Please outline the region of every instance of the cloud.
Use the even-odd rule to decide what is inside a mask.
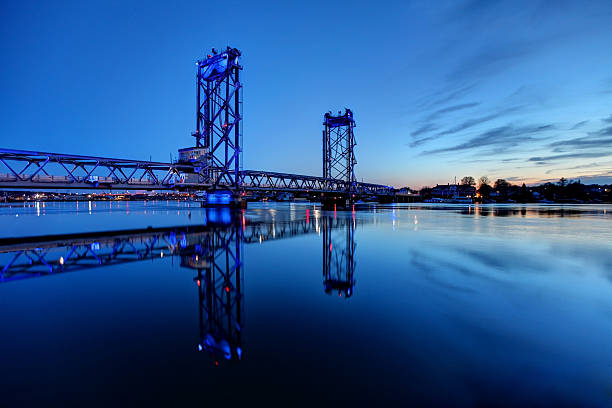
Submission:
[[[565,151],[564,148],[580,149],[599,148],[603,148],[612,146],[612,126],[609,126],[594,132],[590,132],[588,136],[586,136],[555,142],[550,144],[550,147],[553,147],[555,152],[561,152]]]
[[[471,90],[475,88],[476,84],[470,84],[458,88],[453,90],[449,92],[444,96],[431,103],[433,106],[437,106],[445,104],[454,100],[459,99],[467,95]]]
[[[612,114],[607,118],[604,118],[601,120],[607,123],[612,123]],[[607,128],[610,129],[612,128]]]
[[[595,147],[599,148],[604,147],[612,146],[612,138],[591,138],[587,136],[553,143],[549,146],[554,147],[561,147],[559,146],[570,147],[576,149],[585,149]],[[561,152],[561,149],[555,149],[555,151]]]
[[[517,181],[522,181],[526,178],[522,177],[513,176],[505,178],[505,180],[510,182]]]
[[[511,107],[494,113],[479,117],[469,119],[449,129],[437,133],[437,134],[419,139],[414,141],[409,145],[412,147],[416,147],[433,140],[446,136],[461,132],[468,129],[486,122],[497,119],[522,109],[522,106],[517,106],[515,107]],[[424,133],[428,133],[435,130],[436,126],[432,124],[427,124],[418,129],[410,134],[414,137]]]
[[[426,120],[431,120],[440,116],[444,114],[471,108],[481,104],[478,102],[469,102],[471,103],[466,103],[454,105],[439,109],[433,112],[428,116]]]
[[[495,113],[480,117],[467,120],[460,124],[452,128],[437,134],[439,136],[443,136],[453,134],[467,129],[472,127],[501,117],[514,112],[518,111],[522,107],[511,107]]]
[[[432,123],[428,123],[423,125],[419,128],[411,133],[411,137],[416,137],[422,134],[431,132],[432,131],[437,130],[437,126]]]
[[[518,145],[520,143],[537,140],[533,135],[541,132],[545,132],[554,128],[552,124],[547,125],[515,126],[511,125],[495,128],[474,137],[463,143],[450,147],[432,150],[423,152],[425,154],[434,154],[455,151],[461,151],[474,149],[478,149],[484,147],[498,147],[504,149]]]
[[[532,162],[536,162],[544,164],[546,162],[566,159],[575,158],[596,158],[610,156],[612,155],[612,152],[585,152],[581,153],[572,153],[556,155],[541,157],[531,157],[526,161]]]
[[[534,43],[523,41],[514,41],[505,43],[493,43],[481,48],[478,52],[467,58],[454,69],[448,76],[448,80],[463,80],[488,77],[503,71],[516,64],[535,51]]]
[[[432,136],[425,137],[421,139],[416,140],[409,144],[409,146],[413,148],[416,147],[417,147],[427,142],[438,138],[439,136],[432,135]]]
[[[574,130],[578,129],[582,127],[589,122],[587,121],[589,120],[586,120],[579,122],[572,126],[569,130]]]
[[[604,136],[612,136],[612,126],[608,126],[610,127],[603,128],[595,132],[592,132],[591,135]],[[609,121],[611,120],[605,119],[605,121]]]
[[[584,164],[571,167],[567,167],[561,168],[550,169],[546,171],[546,174],[550,174],[554,172],[556,172],[570,170],[588,169],[590,168],[601,167],[607,164],[606,162],[591,162],[593,163]]]

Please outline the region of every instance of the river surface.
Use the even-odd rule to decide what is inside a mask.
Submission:
[[[223,405],[344,406],[612,406],[612,206],[501,205],[398,205],[357,207],[354,211],[325,211],[310,203],[250,203],[247,210],[235,212],[204,209],[186,202],[87,202],[2,204],[0,210],[0,406],[198,406]]]

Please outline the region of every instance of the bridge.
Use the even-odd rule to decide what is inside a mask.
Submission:
[[[324,292],[346,298],[352,297],[355,281],[356,257],[355,228],[369,221],[347,217],[335,217],[319,211],[310,216],[308,208],[305,218],[275,222],[248,222],[243,213],[231,212],[229,208],[207,208],[205,225],[110,231],[0,239],[0,284],[31,278],[48,277],[71,272],[98,270],[115,265],[163,261],[177,257],[180,261],[180,267],[194,272],[193,282],[198,292],[199,308],[200,339],[196,349],[208,352],[217,364],[222,360],[240,360],[242,356],[242,334],[244,327],[244,271],[243,246],[260,244],[310,234],[320,234],[322,243],[322,276]]]
[[[331,202],[343,205],[364,196],[376,196],[388,200],[393,196],[393,187],[356,181],[355,172],[356,159],[354,149],[356,143],[354,133],[355,121],[351,109],[333,116],[330,112],[324,114],[322,148],[322,176],[314,176],[254,170],[243,170],[242,165],[242,85],[239,72],[244,68],[239,64],[240,51],[229,46],[223,53],[213,50],[207,57],[197,62],[196,87],[196,130],[191,134],[195,139],[195,146],[179,150],[179,159],[175,162],[159,162],[22,150],[0,149],[0,189],[115,189],[207,191],[207,204],[235,204],[243,192],[274,191],[320,194],[322,202]]]

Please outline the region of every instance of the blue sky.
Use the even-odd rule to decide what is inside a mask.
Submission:
[[[298,3],[234,2],[3,2],[0,6],[2,63],[0,67],[0,147],[143,159],[166,160],[180,148],[191,145],[195,119],[195,61],[211,49],[230,45],[242,51],[244,94],[244,168],[320,175],[322,114],[350,107],[357,121],[357,176],[367,181],[414,187],[448,182],[466,175],[530,183],[563,177],[590,182],[612,182],[612,2],[518,1],[478,1],[318,2]]]

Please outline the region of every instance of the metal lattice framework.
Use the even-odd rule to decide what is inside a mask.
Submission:
[[[206,190],[212,187],[211,183],[185,181],[184,174],[196,173],[195,165],[188,163],[168,163],[42,152],[5,149],[0,149],[0,188],[51,189],[125,189],[170,190],[182,189],[189,190]],[[263,171],[245,170],[238,173],[239,184],[243,190],[250,191],[326,192],[345,192],[350,185],[344,180],[328,179],[321,177]],[[367,183],[355,183],[356,192],[366,195],[389,195],[393,193],[393,187]],[[219,184],[220,187],[232,188],[230,184]]]
[[[64,188],[93,189],[97,188],[134,189],[174,189],[180,182],[180,174],[186,171],[192,171],[193,166],[179,163],[174,164],[168,163],[77,155],[5,149],[0,149],[0,168],[5,172],[0,172],[0,187],[42,189]]]
[[[228,47],[224,52],[218,54],[213,49],[213,55],[209,55],[204,59],[197,62],[197,94],[196,129],[193,135],[196,139],[196,148],[206,148],[206,174],[204,182],[209,183],[216,187],[221,186],[237,188],[240,183],[239,175],[241,159],[241,130],[240,126],[242,101],[241,100],[241,84],[239,80],[239,73],[242,68],[239,64],[240,50]]]
[[[329,112],[324,115],[323,146],[323,177],[327,179],[338,179],[346,182],[348,189],[354,190],[356,182],[355,173],[354,169],[356,162],[354,150],[355,142],[354,129],[355,123],[351,109],[345,109],[345,113],[334,116]]]

